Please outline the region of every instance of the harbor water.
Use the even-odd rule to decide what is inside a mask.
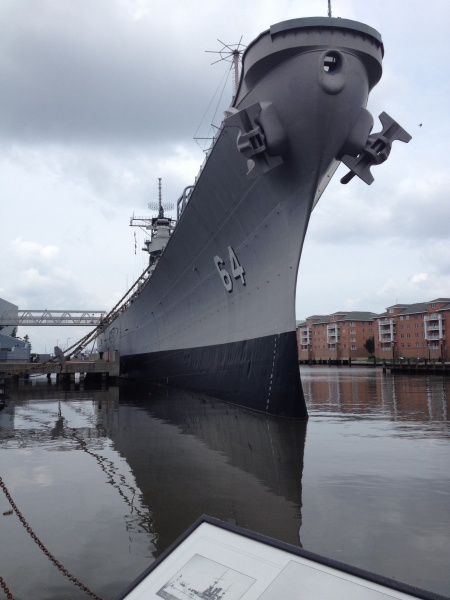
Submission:
[[[103,600],[113,599],[202,514],[207,514],[331,558],[450,597],[450,433],[449,412],[450,380],[437,376],[391,375],[370,367],[300,367],[310,417],[307,423],[270,418],[190,393],[145,386],[95,390],[67,389],[41,378],[6,389],[6,405],[0,412],[0,574],[14,599],[89,598],[85,591],[68,579],[56,562]],[[22,521],[6,496],[13,500]],[[0,598],[7,597],[0,587]]]

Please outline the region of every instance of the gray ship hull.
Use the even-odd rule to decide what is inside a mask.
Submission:
[[[367,101],[369,90],[381,76],[382,45],[377,33],[360,24],[339,19],[301,19],[276,25],[249,46],[243,58],[243,72],[234,106],[225,120],[176,227],[152,275],[126,307],[105,329],[99,340],[101,349],[120,352],[122,373],[196,391],[269,414],[306,419],[307,413],[301,387],[296,346],[295,294],[299,261],[311,211],[343,153],[349,149],[356,155],[364,147],[369,129],[354,132]],[[330,58],[338,65],[328,69]]]

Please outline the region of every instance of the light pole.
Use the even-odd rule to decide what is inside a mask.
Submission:
[[[72,338],[67,338],[66,349],[67,350],[69,346],[69,340]]]

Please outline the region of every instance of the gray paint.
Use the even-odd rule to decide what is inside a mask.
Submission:
[[[311,211],[336,168],[343,151],[357,154],[364,149],[369,131],[354,126],[361,120],[367,122],[365,108],[370,90],[380,78],[383,47],[378,33],[364,25],[337,19],[301,19],[278,24],[259,36],[247,49],[243,58],[243,70],[235,102],[191,194],[189,201],[155,271],[137,299],[104,333],[104,344],[119,350],[122,356],[238,342],[296,331],[295,294],[299,261]],[[216,266],[215,257],[220,257],[230,272],[229,246],[233,249],[245,272],[245,286],[240,278],[233,280],[233,292],[227,291]],[[254,141],[265,144],[262,152],[251,150]],[[331,58],[334,63],[329,70],[325,68]]]

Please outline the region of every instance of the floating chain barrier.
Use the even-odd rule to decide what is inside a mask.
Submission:
[[[11,506],[26,530],[30,535],[34,541],[54,565],[73,583],[85,592],[87,595],[96,600],[102,600],[102,598],[97,595],[68,571],[50,552],[39,539],[25,519],[13,500],[8,490],[1,477],[0,478],[0,486],[2,489]],[[7,595],[8,600],[13,599],[13,597],[7,587],[2,578],[0,576],[0,583],[2,587]]]
[[[8,600],[14,600],[14,599],[11,593],[2,577],[0,575],[0,585],[4,592],[5,592],[7,599]]]

